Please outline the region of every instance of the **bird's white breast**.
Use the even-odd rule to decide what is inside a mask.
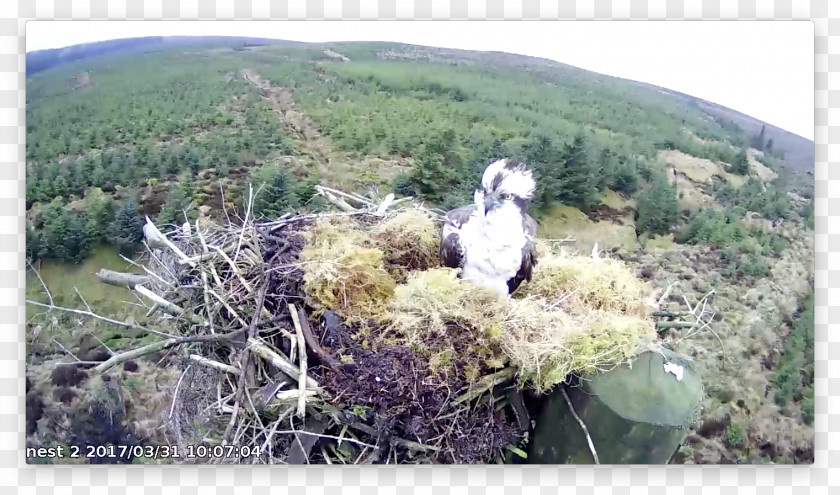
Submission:
[[[507,283],[520,269],[522,261],[522,250],[526,242],[526,237],[522,225],[522,218],[519,210],[514,204],[506,204],[482,216],[481,211],[476,212],[460,229],[460,239],[465,253],[465,262],[462,274],[463,279],[480,286],[492,288],[504,296],[508,295]]]

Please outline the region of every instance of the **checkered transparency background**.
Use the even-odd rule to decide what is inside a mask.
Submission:
[[[650,485],[656,492],[731,493],[749,486],[748,493],[828,493],[829,486],[840,487],[840,311],[829,306],[840,301],[840,222],[829,220],[829,213],[840,216],[840,0],[688,0],[432,1],[289,0],[253,1],[196,0],[180,2],[168,0],[0,0],[0,492],[122,493],[145,489],[149,493],[248,493],[252,488],[288,487],[290,492],[367,493],[373,486],[387,492],[439,493],[451,487],[456,492],[488,491],[507,494],[535,490],[556,491],[558,487],[575,487],[590,494],[615,489],[623,492]],[[25,26],[26,19],[91,19],[116,19],[485,19],[812,19],[815,25],[816,261],[816,460],[813,466],[525,467],[293,467],[251,468],[176,466],[112,467],[29,467],[24,461],[24,260]],[[839,251],[830,255],[830,245]]]

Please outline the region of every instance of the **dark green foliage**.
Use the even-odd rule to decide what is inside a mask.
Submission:
[[[763,124],[759,133],[751,138],[750,145],[754,148],[758,150],[765,150],[765,127]]]
[[[414,196],[416,192],[413,184],[411,175],[406,173],[400,173],[393,181],[393,186],[395,194],[403,196]]]
[[[654,234],[662,234],[667,233],[677,220],[678,214],[676,198],[676,191],[663,175],[657,175],[652,178],[651,184],[640,195],[637,201],[636,224],[636,229],[638,233],[646,232]]]
[[[793,401],[802,401],[803,409],[803,414],[809,415],[813,419],[814,342],[814,299],[812,295],[805,303],[802,312],[796,320],[791,331],[785,340],[784,353],[771,380],[775,393],[775,400],[780,405],[786,405]]]
[[[745,261],[737,265],[737,273],[751,277],[757,278],[766,277],[769,273],[769,269],[762,258],[754,255],[749,255]]]
[[[540,134],[524,147],[523,153],[527,162],[534,169],[537,188],[535,195],[537,207],[550,204],[557,201],[574,206],[586,211],[596,204],[600,198],[599,182],[601,182],[601,165],[593,159],[589,143],[583,134],[578,134],[570,144],[558,147],[548,135]]]
[[[114,216],[114,220],[111,226],[109,241],[124,252],[129,252],[137,247],[137,246],[143,238],[143,230],[144,220],[138,216],[137,207],[135,201],[128,199],[117,210]]]
[[[749,234],[741,224],[738,217],[731,213],[726,214],[717,210],[708,209],[702,211],[693,217],[683,228],[678,238],[679,242],[686,243],[702,243],[723,246],[740,242],[747,238]]]
[[[734,422],[726,427],[724,436],[727,444],[731,447],[738,448],[745,447],[748,440],[746,428],[740,422]]]
[[[265,166],[254,171],[251,180],[256,196],[254,200],[253,210],[255,216],[273,219],[297,207],[299,203],[292,177],[288,170],[277,166]]]
[[[760,180],[752,178],[739,188],[726,184],[718,188],[715,194],[716,200],[725,206],[730,207],[741,206],[747,211],[757,212],[767,219],[788,218],[790,210],[790,199],[784,191],[763,185]]]
[[[175,185],[173,189],[169,194],[167,199],[157,217],[156,222],[161,228],[165,228],[169,225],[179,225],[191,219],[185,218],[184,212],[189,211],[192,201],[193,188],[189,181],[185,179]]]
[[[62,204],[58,201],[54,201],[48,205],[43,214],[42,239],[46,247],[42,250],[42,257],[63,260],[70,260],[70,255],[65,246],[65,240],[67,236],[69,228],[70,215],[68,211],[64,209]]]
[[[79,263],[85,259],[89,252],[89,245],[86,221],[84,215],[71,215],[68,223],[66,236],[64,244],[67,258],[75,263]]]
[[[749,175],[749,164],[747,155],[745,150],[740,150],[735,157],[731,167],[731,173],[739,175]]]
[[[88,238],[91,243],[102,243],[107,241],[108,229],[114,219],[113,202],[109,197],[103,195],[95,198],[89,202],[86,212],[87,220],[87,234]]]
[[[454,131],[447,129],[438,135],[429,137],[427,142],[420,146],[414,157],[414,162],[412,168],[411,177],[414,188],[419,194],[432,201],[439,202],[455,187],[459,185],[464,178],[463,162],[461,158],[456,152],[456,137]]]
[[[564,203],[576,206],[585,211],[597,204],[600,198],[597,186],[599,179],[599,170],[597,164],[593,161],[587,141],[583,135],[579,134],[574,139],[571,145],[566,145],[564,149],[562,167],[556,167],[550,175],[555,197]]]
[[[40,231],[35,230],[31,224],[27,224],[27,257],[34,259],[45,258],[79,263],[89,254],[89,242],[85,214],[73,214],[66,210],[59,201],[54,201],[47,206],[43,213],[43,225]]]

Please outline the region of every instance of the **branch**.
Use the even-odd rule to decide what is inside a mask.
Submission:
[[[341,367],[341,363],[325,351],[319,344],[312,333],[309,323],[303,308],[297,309],[298,318],[303,336],[307,344],[319,358],[323,363],[334,369],[337,369]],[[291,309],[292,305],[290,305],[290,311]]]
[[[296,378],[300,378],[300,369],[283,357],[272,350],[265,344],[254,338],[249,338],[248,341],[251,351],[272,364],[290,377]],[[307,388],[315,389],[320,388],[319,384],[313,379],[307,376],[306,383]]]
[[[510,367],[484,377],[476,384],[476,386],[463,395],[457,398],[450,403],[454,406],[472,399],[479,396],[488,390],[497,385],[506,381],[514,376],[516,371],[515,369]]]
[[[325,186],[319,185],[315,186],[316,191],[324,193],[328,193],[335,196],[340,196],[358,203],[362,204],[366,206],[371,207],[375,206],[375,204],[365,199],[334,189]]]
[[[594,446],[594,444],[589,433],[586,425],[577,414],[566,392],[565,388],[560,387],[561,392],[569,408],[571,413],[578,423],[583,431],[588,443],[588,445],[594,459],[595,464],[600,464],[599,458]]]
[[[175,338],[160,341],[129,351],[115,355],[95,367],[94,372],[102,373],[117,365],[126,361],[171,348],[180,345],[189,343],[229,341],[236,335],[244,331],[244,328],[234,332],[223,334],[204,335]]]
[[[242,373],[240,370],[234,367],[196,354],[193,354],[189,356],[190,361],[191,360],[198,363],[238,376]]]
[[[146,215],[147,224],[144,227],[144,232],[148,244],[153,247],[158,247],[162,244],[170,249],[179,257],[183,260],[190,259],[187,255],[158,230],[158,229]],[[195,267],[195,262],[189,262],[191,267]]]
[[[36,270],[32,263],[27,260],[27,262],[32,270],[36,275],[40,282],[47,296],[50,305],[54,305],[54,302],[50,292],[47,287],[40,274],[38,270]]]
[[[297,416],[303,418],[305,414],[306,382],[307,374],[307,355],[305,341],[301,327],[297,310],[294,304],[289,304],[288,306],[296,331],[297,339],[297,343],[299,350],[299,356],[300,368],[298,390]]]
[[[141,285],[137,285],[135,289],[137,292],[153,301],[158,306],[162,308],[169,313],[175,316],[185,316],[186,314],[184,309],[158,295],[152,291]],[[190,321],[196,324],[204,326],[208,326],[208,323],[204,319],[197,315],[194,314],[189,316]]]
[[[26,303],[52,310],[56,310],[80,315],[88,317],[92,317],[111,324],[117,326],[139,330],[151,333],[168,338],[177,338],[176,336],[144,327],[135,323],[110,319],[99,315],[92,312],[56,306],[37,302],[30,300],[25,300]]]

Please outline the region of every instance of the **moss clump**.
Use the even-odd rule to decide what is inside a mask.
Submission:
[[[373,242],[375,246],[383,251],[390,272],[400,279],[405,280],[408,271],[425,270],[439,265],[439,229],[432,218],[428,213],[418,210],[403,210],[378,226],[373,233]]]
[[[583,313],[593,310],[599,310],[616,314],[631,315],[646,318],[651,308],[649,298],[651,291],[649,285],[640,280],[619,261],[612,259],[594,259],[590,257],[572,256],[561,256],[544,252],[538,262],[532,281],[522,286],[518,294],[525,297],[531,296],[553,301],[563,299],[559,304],[568,313]]]
[[[503,303],[493,292],[467,284],[458,279],[456,271],[448,268],[436,268],[430,270],[412,273],[405,283],[396,288],[394,297],[386,312],[386,317],[391,323],[391,328],[399,333],[410,344],[417,344],[431,337],[445,335],[450,325],[457,327],[460,331],[476,332],[477,337],[498,325],[500,312],[504,307]]]
[[[321,220],[305,233],[307,244],[301,252],[302,269],[304,273],[304,289],[309,304],[320,309],[333,309],[349,320],[371,318],[378,314],[393,294],[396,283],[385,268],[383,252],[379,249],[365,246],[365,237],[346,220]]]
[[[408,344],[422,350],[442,339],[452,339],[455,332],[460,337],[466,333],[474,344],[464,351],[485,367],[497,367],[509,362],[518,369],[520,381],[539,391],[544,391],[565,380],[568,374],[574,372],[594,372],[610,368],[631,359],[638,351],[643,341],[656,337],[652,321],[633,315],[625,315],[581,307],[574,313],[563,311],[544,298],[500,299],[490,291],[480,289],[458,279],[455,271],[440,268],[411,274],[405,284],[397,287],[386,316],[391,328]]]

